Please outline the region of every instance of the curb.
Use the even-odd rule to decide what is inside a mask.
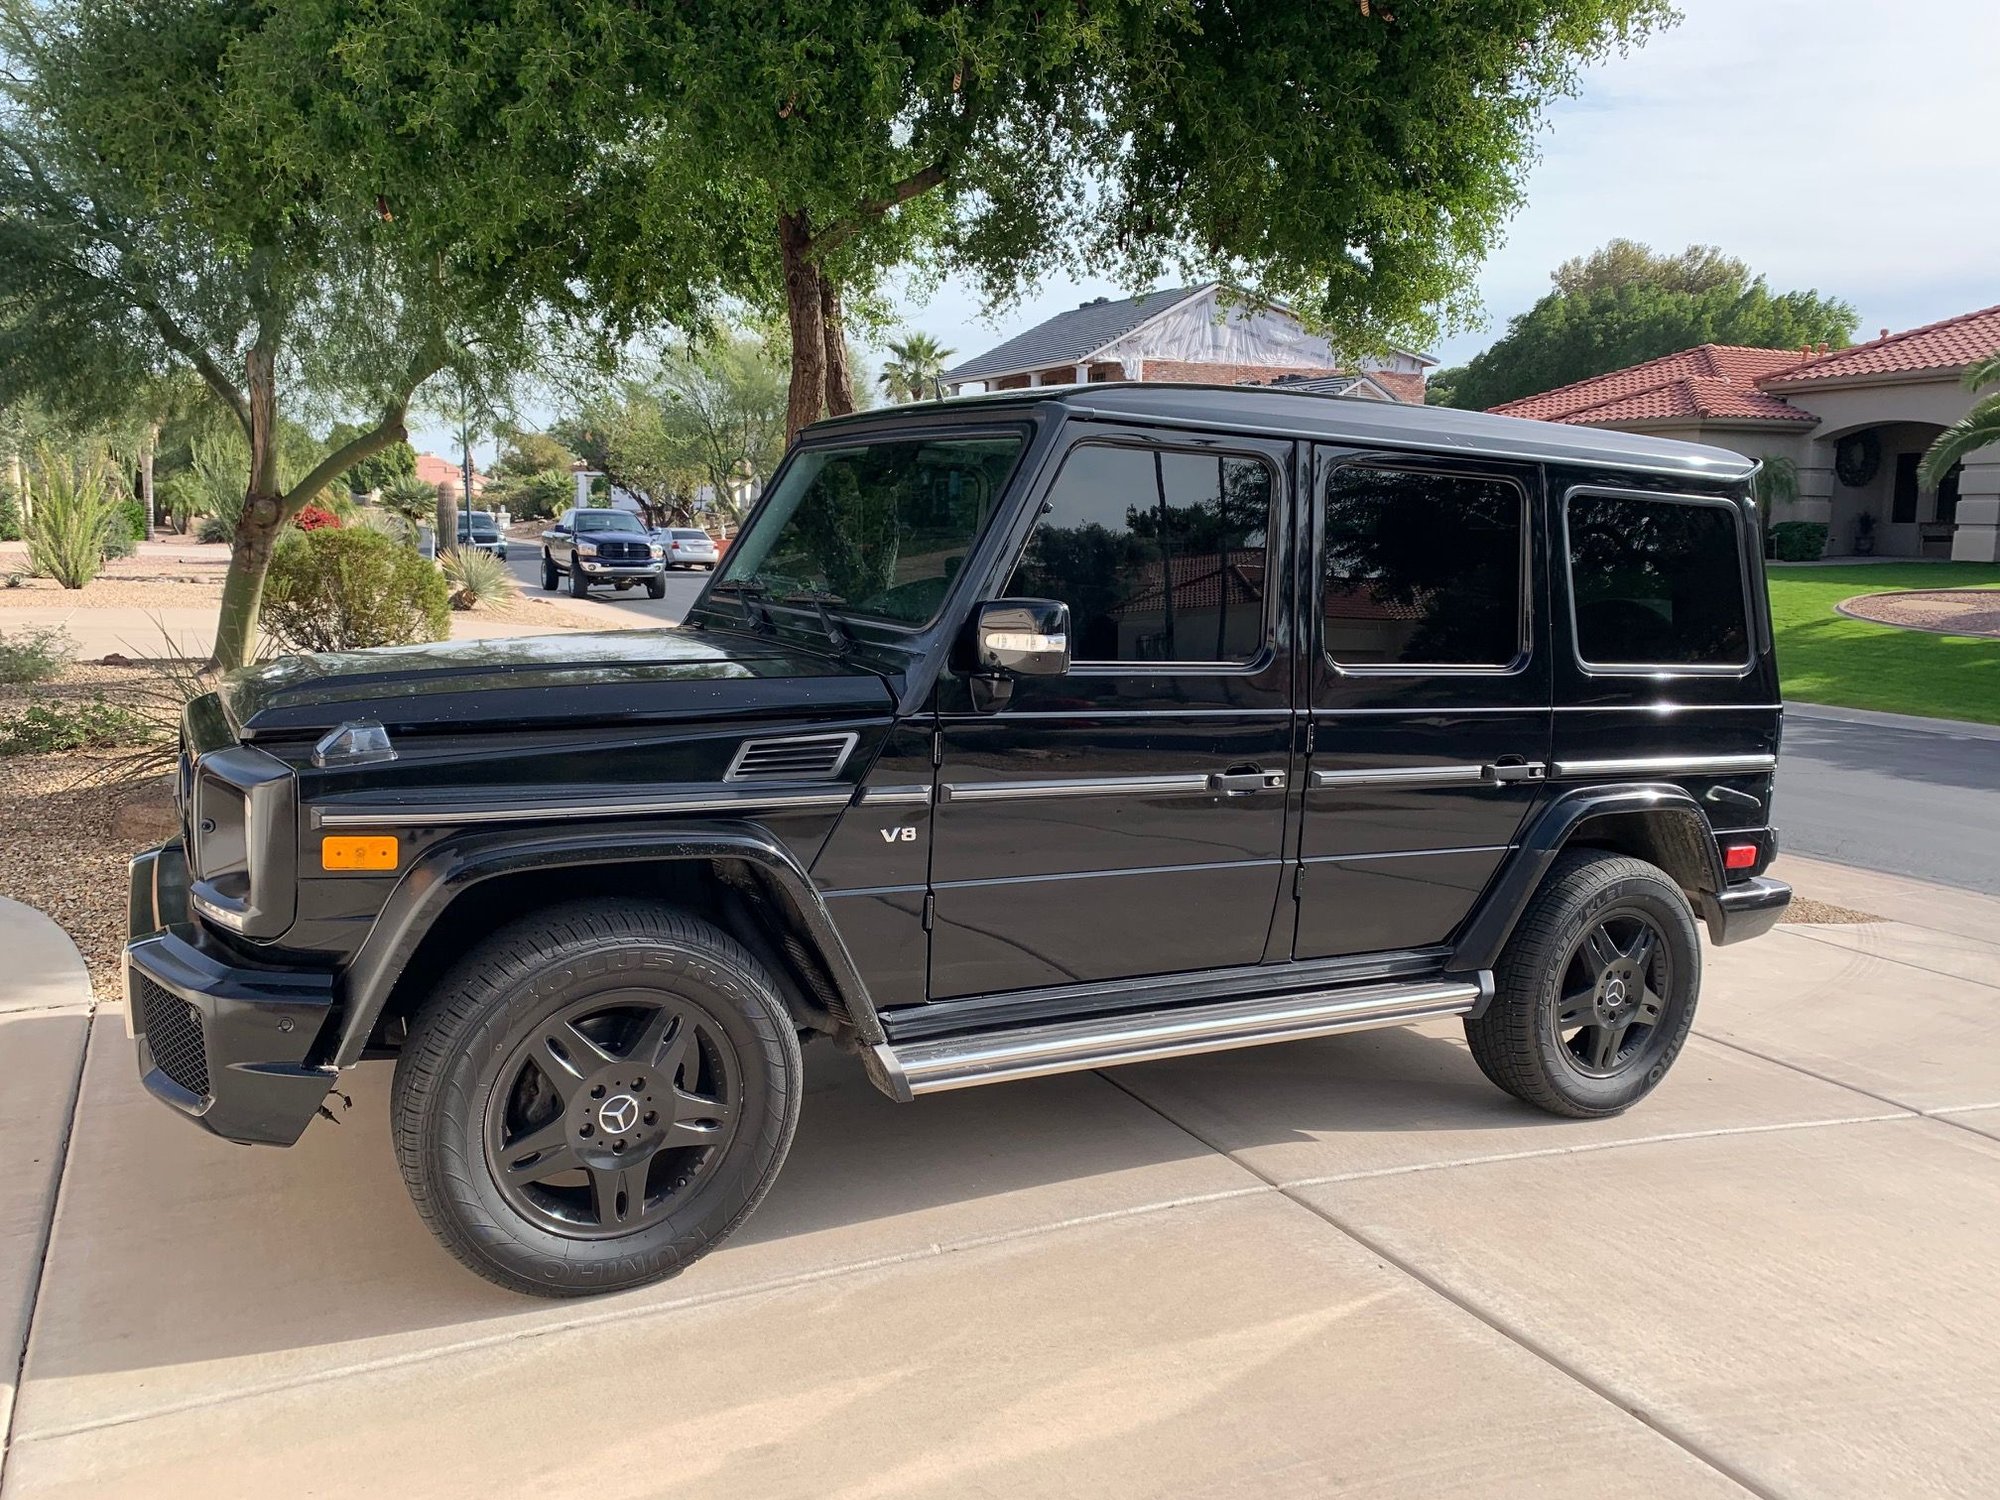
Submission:
[[[0,985],[0,1013],[92,1006],[94,998],[87,970],[74,943],[54,920],[38,909],[0,897],[0,950],[7,954],[7,978]]]
[[[2000,742],[2000,726],[1970,721],[1943,719],[1803,702],[1787,699],[1783,703],[1784,712],[1789,717],[1835,721],[1971,740]]]

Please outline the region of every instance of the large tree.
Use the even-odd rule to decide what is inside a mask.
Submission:
[[[673,6],[617,7],[549,0],[499,10],[478,0],[399,7],[298,0],[282,9],[288,44],[262,64],[319,103],[320,145],[341,149],[431,241],[510,277],[530,272],[550,301],[599,316],[621,331],[662,320],[695,330],[724,295],[784,310],[791,343],[788,430],[851,402],[843,324],[850,300],[911,259],[966,273],[997,302],[1059,263],[1087,264],[1138,286],[1166,274],[1253,286],[1301,309],[1349,348],[1426,338],[1470,312],[1470,275],[1519,200],[1542,106],[1572,87],[1579,66],[1670,18],[1668,0],[1458,0],[1451,5],[1273,0],[879,0],[696,0]]]
[[[1510,322],[1505,335],[1463,367],[1440,372],[1433,378],[1445,403],[1464,408],[1483,409],[1701,344],[1716,343],[1788,349],[1824,342],[1839,348],[1851,342],[1858,316],[1850,304],[1809,291],[1776,293],[1744,263],[1709,245],[1663,256],[1629,240],[1614,240],[1591,255],[1566,261],[1552,276],[1555,289]]]
[[[224,668],[249,660],[269,557],[285,523],[330,481],[402,440],[411,394],[439,370],[497,356],[521,325],[492,298],[473,299],[446,256],[414,252],[373,191],[304,149],[312,137],[296,128],[301,97],[243,65],[270,13],[224,0],[155,0],[137,5],[88,0],[3,0],[0,17],[7,66],[0,87],[0,402],[25,389],[75,413],[112,412],[135,385],[180,368],[194,372],[234,421],[246,450],[243,493],[217,627],[214,658]],[[282,424],[313,410],[361,418],[339,445],[294,479],[282,474]]]

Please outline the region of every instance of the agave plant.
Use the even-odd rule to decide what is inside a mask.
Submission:
[[[109,476],[100,463],[78,464],[44,450],[37,458],[36,504],[22,527],[33,570],[54,579],[65,589],[81,589],[102,571],[107,538],[120,518],[118,498],[113,492]]]
[[[451,608],[458,610],[469,610],[483,604],[489,605],[513,598],[518,591],[518,584],[504,562],[490,553],[470,548],[450,548],[442,554],[441,565],[450,594]]]
[[[1920,482],[1927,488],[1936,489],[1948,475],[1953,466],[1970,453],[1992,444],[2000,444],[2000,390],[1976,402],[1966,416],[1944,429],[1927,452],[1919,468]],[[2000,355],[1970,365],[1964,376],[1964,385],[1973,392],[2000,383]]]

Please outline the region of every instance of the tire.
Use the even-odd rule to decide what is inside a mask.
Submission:
[[[657,600],[665,599],[666,591],[666,580],[664,574],[647,578],[646,584],[647,592],[650,599]]]
[[[1473,1056],[1487,1077],[1506,1092],[1557,1115],[1598,1119],[1620,1113],[1652,1091],[1667,1074],[1692,1028],[1700,982],[1701,954],[1693,911],[1680,887],[1659,868],[1631,857],[1581,849],[1560,855],[1524,911],[1495,972],[1496,994],[1483,1015],[1463,1023]]]
[[[544,550],[541,567],[541,586],[544,592],[555,592],[558,587],[558,574],[550,554]]]
[[[788,1152],[799,1113],[803,1071],[795,1025],[769,976],[742,946],[706,922],[641,901],[599,900],[554,907],[505,927],[457,963],[419,1012],[396,1067],[391,1100],[393,1133],[401,1172],[421,1218],[450,1252],[481,1277],[530,1296],[565,1297],[628,1289],[674,1275],[723,1241],[761,1202]]]
[[[569,588],[570,595],[575,598],[583,598],[588,595],[589,581],[573,557],[568,570]]]

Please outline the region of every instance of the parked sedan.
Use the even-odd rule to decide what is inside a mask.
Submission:
[[[459,547],[488,552],[503,560],[508,556],[506,535],[501,531],[493,514],[485,511],[466,511],[459,514],[457,536]]]
[[[710,535],[704,530],[680,528],[656,528],[651,533],[652,539],[662,547],[667,567],[696,567],[713,570],[719,560],[719,550]]]

